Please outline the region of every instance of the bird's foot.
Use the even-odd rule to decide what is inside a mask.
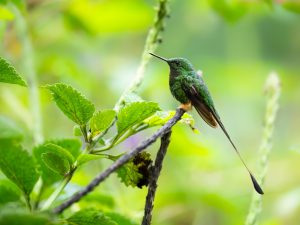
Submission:
[[[183,104],[182,104],[178,107],[180,108],[187,112],[187,111],[191,111],[192,110],[192,106],[191,102]]]

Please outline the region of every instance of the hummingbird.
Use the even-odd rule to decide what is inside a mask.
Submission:
[[[148,53],[153,56],[168,63],[170,69],[169,80],[169,84],[170,90],[175,99],[181,103],[181,108],[186,111],[192,110],[192,105],[205,122],[210,126],[214,128],[220,127],[226,136],[236,152],[241,161],[245,167],[251,178],[254,188],[256,192],[262,195],[264,193],[262,189],[246,164],[238,150],[234,144],[225,128],[215,107],[213,100],[209,91],[202,77],[202,74],[196,71],[190,61],[184,58],[172,58],[168,59],[154,54],[152,53]]]

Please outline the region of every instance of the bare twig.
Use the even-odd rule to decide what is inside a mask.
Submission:
[[[263,184],[265,179],[269,156],[271,151],[272,145],[272,138],[274,127],[274,125],[279,105],[278,103],[280,94],[280,80],[277,74],[273,72],[269,76],[266,82],[265,90],[267,97],[267,103],[265,119],[265,123],[262,142],[260,147],[260,151],[261,157],[259,163],[259,171],[260,173],[258,178],[261,184]],[[258,224],[257,219],[262,209],[262,196],[254,193],[252,199],[250,209],[246,220],[245,225],[254,225]]]
[[[76,202],[89,193],[112,173],[115,171],[127,162],[133,157],[140,152],[152,144],[160,137],[164,135],[169,132],[172,127],[180,120],[183,115],[185,111],[183,110],[184,109],[178,108],[175,115],[162,127],[149,138],[144,141],[137,147],[121,157],[117,160],[109,167],[103,172],[94,178],[85,188],[78,192],[74,194],[71,198],[60,205],[53,210],[53,213],[58,214],[62,212]]]
[[[162,168],[162,164],[168,148],[170,141],[171,131],[169,131],[169,132],[162,136],[161,138],[161,142],[160,149],[158,150],[154,166],[151,169],[150,182],[149,180],[148,193],[146,199],[146,201],[144,211],[144,215],[142,223],[142,225],[149,225],[151,224],[153,205],[154,200],[157,187],[157,181],[160,174],[160,172]]]

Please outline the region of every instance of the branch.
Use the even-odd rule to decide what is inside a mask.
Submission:
[[[130,160],[130,159],[143,150],[152,144],[160,137],[164,135],[169,132],[170,132],[171,128],[179,121],[185,112],[182,108],[178,108],[175,115],[163,126],[149,138],[144,141],[137,147],[121,157],[117,160],[108,168],[103,172],[97,176],[85,188],[80,191],[76,193],[68,200],[57,207],[53,210],[53,213],[58,214],[62,212],[73,204],[77,202],[83,197],[92,191],[97,186],[106,179],[109,175],[115,171]]]
[[[259,169],[260,173],[259,178],[260,182],[259,183],[263,184],[266,174],[267,167],[268,163],[268,159],[271,152],[272,144],[272,138],[274,127],[274,125],[279,105],[278,103],[280,95],[280,79],[276,73],[271,73],[267,79],[266,84],[265,90],[267,97],[267,103],[265,119],[264,123],[265,123],[263,134],[263,137],[260,148],[260,153],[261,157],[259,163]],[[252,199],[250,209],[248,215],[246,219],[245,225],[256,225],[258,216],[262,209],[262,196],[254,193]]]
[[[161,142],[160,149],[158,150],[154,166],[152,167],[151,168],[151,174],[148,188],[148,192],[145,205],[143,221],[142,220],[142,225],[149,225],[151,224],[153,205],[154,200],[157,187],[157,181],[160,174],[160,172],[162,168],[162,164],[170,142],[171,131],[169,131],[169,132],[162,136],[161,138]]]

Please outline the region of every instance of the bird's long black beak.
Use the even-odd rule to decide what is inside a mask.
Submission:
[[[151,55],[162,60],[166,62],[168,62],[168,59],[162,57],[154,54],[152,53],[148,53]]]

